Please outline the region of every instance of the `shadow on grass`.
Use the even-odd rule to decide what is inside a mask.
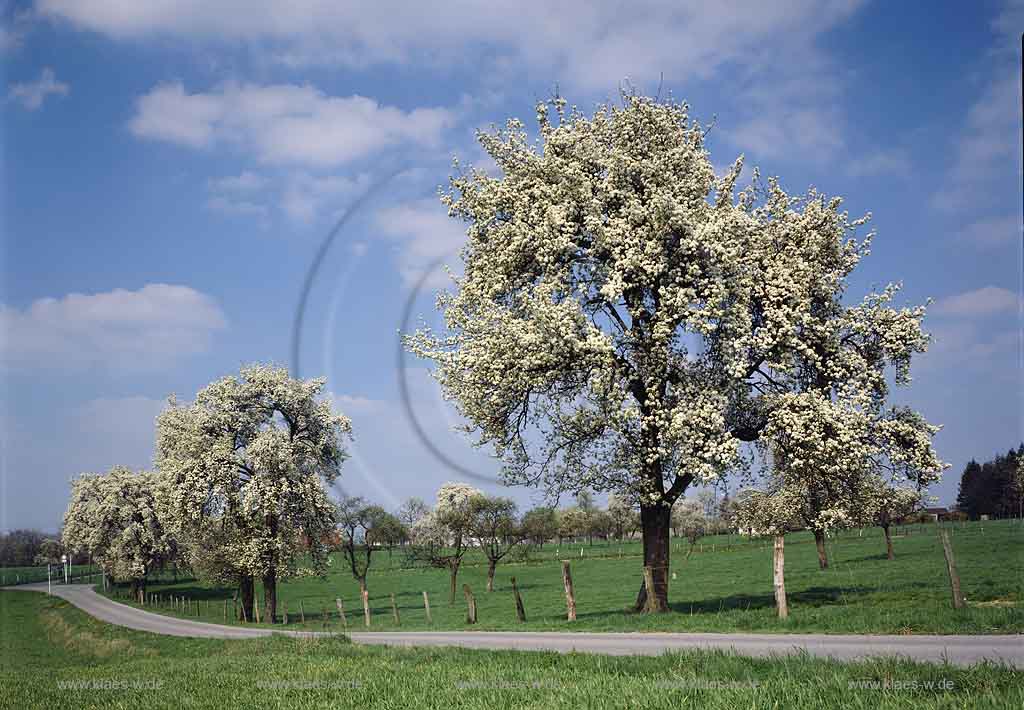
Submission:
[[[749,595],[740,594],[722,597],[693,600],[674,601],[669,604],[671,610],[684,615],[695,614],[712,614],[729,611],[767,608],[775,606],[774,594]],[[797,591],[790,591],[787,596],[791,604],[799,604],[805,606],[818,606],[833,605],[855,596],[864,596],[876,592],[874,588],[864,586],[844,587],[826,587],[820,586]]]

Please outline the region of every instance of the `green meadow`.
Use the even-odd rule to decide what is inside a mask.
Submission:
[[[447,570],[406,566],[402,550],[376,552],[368,582],[371,610],[371,630],[416,630],[655,631],[987,634],[1024,632],[1022,610],[1022,527],[1019,520],[948,524],[967,608],[953,610],[944,556],[935,523],[898,528],[894,541],[896,560],[887,560],[880,529],[850,530],[828,540],[830,568],[819,570],[812,537],[804,532],[787,536],[785,569],[791,616],[785,623],[775,618],[770,547],[766,541],[723,536],[705,538],[687,559],[687,541],[674,539],[670,587],[671,614],[639,615],[627,611],[639,588],[641,563],[639,542],[547,545],[526,561],[499,565],[493,593],[485,590],[486,569],[478,555],[467,556],[459,575],[460,593],[449,605]],[[279,613],[287,608],[289,628],[365,630],[358,588],[339,553],[326,579],[306,576],[279,584]],[[232,623],[233,589],[219,588],[191,578],[168,579],[151,582],[148,590],[157,600],[146,607],[153,611],[221,623]],[[577,602],[577,621],[568,623],[559,558],[570,560]],[[468,625],[461,584],[470,586],[478,605],[478,624]],[[528,620],[517,622],[510,580],[515,575]],[[344,601],[347,627],[339,616],[335,599]],[[432,618],[427,621],[422,592],[428,592]],[[114,589],[107,592],[126,601],[126,590]],[[390,601],[393,593],[398,613],[396,622]]]

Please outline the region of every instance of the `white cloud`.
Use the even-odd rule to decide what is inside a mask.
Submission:
[[[288,216],[296,221],[310,222],[319,217],[326,211],[333,213],[339,212],[358,194],[366,190],[370,184],[370,175],[362,174],[353,177],[338,175],[317,176],[304,172],[296,172],[286,178],[281,207]]]
[[[47,298],[36,300],[24,310],[0,305],[0,330],[4,335],[0,358],[10,366],[22,368],[55,368],[66,371],[94,367],[140,370],[160,368],[182,357],[202,352],[208,348],[213,333],[227,326],[224,314],[213,299],[184,285],[149,284],[136,291],[121,289],[90,295],[72,293],[59,299]]]
[[[979,220],[968,225],[961,231],[961,239],[980,247],[996,247],[1013,243],[1020,243],[1022,236],[1022,229],[1021,218],[1015,215]]]
[[[21,46],[23,38],[23,33],[12,27],[0,26],[0,52],[5,52],[13,50]]]
[[[128,126],[139,137],[170,142],[194,148],[209,148],[220,145],[229,145],[253,154],[265,163],[319,166],[336,166],[356,160],[384,148],[405,145],[434,147],[439,144],[441,132],[452,123],[454,114],[443,108],[419,108],[408,111],[382,105],[372,99],[356,95],[345,97],[329,96],[309,85],[267,85],[226,83],[209,92],[187,93],[181,82],[161,84],[137,100],[136,113]]]
[[[884,175],[894,175],[904,177],[910,174],[910,161],[904,152],[896,150],[884,152],[880,151],[863,156],[855,158],[847,165],[847,173],[852,177],[870,177]]]
[[[267,218],[269,213],[267,206],[249,201],[232,199],[227,197],[218,195],[210,198],[207,202],[207,208],[213,211],[230,216],[252,217]]]
[[[843,148],[844,142],[837,113],[833,110],[813,107],[791,108],[781,102],[763,105],[757,112],[754,118],[739,122],[734,129],[722,129],[732,143],[741,150],[755,153],[758,157],[775,159],[789,156],[798,156],[802,159],[820,162],[826,161]]]
[[[39,109],[49,95],[64,96],[71,90],[67,83],[57,81],[53,70],[48,67],[43,69],[39,79],[29,82],[12,84],[9,89],[8,100],[20,103],[26,110],[33,111]]]
[[[341,412],[348,416],[359,414],[372,414],[379,413],[389,405],[386,402],[361,396],[341,394],[336,396],[333,392],[330,396],[331,401],[336,410]]]
[[[90,400],[73,411],[73,422],[80,433],[87,433],[93,438],[113,440],[118,448],[129,442],[133,443],[135,451],[151,449],[154,436],[156,416],[167,406],[167,400],[138,396],[115,398],[102,397]]]
[[[41,14],[117,38],[172,37],[216,43],[232,42],[261,43],[263,49],[291,67],[311,62],[339,63],[358,67],[382,63],[478,66],[480,47],[491,49],[487,70],[497,78],[512,72],[543,70],[552,80],[587,88],[610,89],[626,76],[654,81],[662,71],[671,82],[710,77],[728,65],[749,62],[752,54],[768,46],[790,53],[792,49],[806,46],[861,7],[861,0],[837,0],[825,3],[802,0],[782,4],[757,2],[710,4],[696,0],[673,2],[639,0],[629,6],[573,0],[557,3],[496,3],[479,0],[439,3],[378,2],[369,4],[297,0],[288,3],[269,0],[222,0],[213,4],[202,0],[39,0]],[[778,57],[771,71],[788,62],[786,57]]]
[[[1022,139],[1020,48],[1021,27],[1024,20],[1024,1],[1010,0],[1004,3],[991,24],[995,40],[983,70],[985,76],[990,77],[961,123],[965,125],[954,147],[954,160],[945,183],[932,197],[933,208],[952,213],[988,208],[997,197],[1012,198],[1015,194],[1019,205],[1019,187],[1022,169],[1019,146]]]
[[[843,68],[832,61],[807,36],[793,42],[752,47],[744,62],[740,62],[728,79],[730,89],[722,92],[723,98],[731,96],[732,104],[725,118],[716,125],[712,134],[719,132],[740,151],[762,159],[788,159],[821,164],[834,162],[846,146],[843,104],[845,76]],[[816,32],[826,28],[815,25]]]
[[[974,367],[994,375],[1011,372],[1007,359],[1014,355],[1020,340],[1020,333],[1014,329],[994,330],[990,328],[980,328],[968,319],[948,322],[931,328],[932,342],[927,352],[920,357],[920,367],[915,367],[916,371],[925,374],[940,370],[947,371],[953,368]],[[939,391],[946,386],[945,382],[934,386]],[[995,366],[994,361],[998,361],[999,365]]]
[[[961,135],[956,146],[954,163],[945,184],[932,198],[932,205],[946,212],[957,212],[987,206],[992,197],[990,186],[998,179],[1005,179],[1019,169],[1019,144],[1021,133],[1020,76],[1019,70],[1006,73],[988,85],[977,101],[971,106],[966,119],[967,128]]]
[[[435,198],[427,198],[380,210],[376,216],[376,224],[383,234],[399,241],[398,258],[399,269],[407,285],[415,283],[422,277],[425,271],[439,260],[454,266],[458,260],[456,254],[466,240],[464,223],[448,216],[446,208]],[[450,280],[440,267],[435,267],[424,283],[425,287],[434,288],[450,285]]]
[[[975,317],[1014,311],[1018,308],[1018,295],[1007,289],[994,286],[985,287],[938,300],[930,310],[933,314],[941,315]]]
[[[251,192],[261,190],[267,183],[267,179],[261,175],[248,171],[244,171],[237,176],[227,176],[219,178],[213,178],[208,181],[208,188],[214,191],[231,192]]]

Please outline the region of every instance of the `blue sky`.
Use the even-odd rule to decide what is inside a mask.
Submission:
[[[483,162],[473,131],[513,116],[532,122],[534,104],[555,89],[584,109],[613,96],[626,79],[647,94],[661,89],[689,102],[696,117],[715,122],[709,138],[714,163],[725,167],[740,153],[795,193],[809,186],[846,197],[851,215],[872,211],[876,245],[852,283],[851,298],[891,281],[903,281],[905,303],[936,299],[926,323],[936,341],[917,365],[914,384],[898,396],[944,426],[935,443],[952,467],[933,493],[952,503],[963,464],[1015,446],[1022,436],[1019,297],[1021,265],[1020,34],[1024,26],[1024,3],[732,3],[528,4],[452,2],[439,9],[414,4],[167,0],[45,0],[2,5],[3,113],[2,372],[0,527],[58,528],[71,476],[116,465],[151,466],[154,417],[172,392],[186,399],[210,381],[255,360],[289,364],[293,318],[306,271],[333,222],[372,184],[398,173],[354,214],[320,266],[302,334],[302,375],[324,375],[339,407],[354,419],[356,439],[342,486],[392,507],[411,494],[430,499],[442,481],[461,478],[427,453],[404,414],[397,382],[397,329],[410,296],[416,313],[432,319],[430,289],[443,281],[436,271],[418,295],[411,291],[426,266],[452,256],[462,236],[435,199],[455,154],[465,163]],[[411,399],[422,426],[447,456],[487,477],[496,463],[449,429],[455,422],[420,361],[406,360]],[[524,506],[537,499],[535,491],[512,492]]]

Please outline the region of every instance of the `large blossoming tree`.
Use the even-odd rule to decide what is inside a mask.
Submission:
[[[239,377],[229,376],[212,383],[198,393],[193,403],[184,407],[174,402],[157,419],[157,464],[169,487],[169,510],[175,527],[180,530],[198,569],[217,580],[232,579],[239,585],[244,617],[253,620],[254,579],[262,578],[267,619],[276,621],[277,581],[300,572],[299,561],[307,558],[312,572],[323,573],[328,561],[327,543],[335,526],[335,509],[323,486],[335,480],[347,455],[342,441],[351,435],[350,419],[333,411],[329,402],[322,398],[324,379],[294,380],[284,368],[255,365],[243,368]]]
[[[508,483],[543,486],[554,494],[586,488],[623,494],[639,501],[645,566],[652,568],[653,596],[642,585],[636,606],[649,611],[667,611],[670,515],[673,504],[692,484],[710,484],[737,463],[740,442],[758,440],[764,427],[775,371],[793,367],[793,354],[812,349],[805,326],[818,304],[828,302],[865,251],[850,235],[864,220],[849,220],[838,199],[827,200],[813,191],[799,199],[788,196],[775,181],[734,193],[743,160],[717,179],[704,143],[705,128],[691,120],[685,105],[626,94],[619,105],[600,106],[590,118],[560,99],[538,106],[539,138],[534,143],[518,120],[478,139],[501,171],[498,177],[477,169],[455,175],[444,198],[451,215],[468,222],[463,276],[437,298],[447,326],[439,333],[424,327],[406,339],[411,351],[436,362],[435,375],[482,445],[492,446],[505,463],[504,475]]]
[[[148,574],[172,558],[177,547],[161,514],[161,482],[156,474],[148,472],[137,473],[118,465],[105,474],[84,474],[73,481],[70,501],[64,517],[62,539],[64,547],[72,553],[88,553],[108,577],[131,582],[134,593],[144,589]]]

